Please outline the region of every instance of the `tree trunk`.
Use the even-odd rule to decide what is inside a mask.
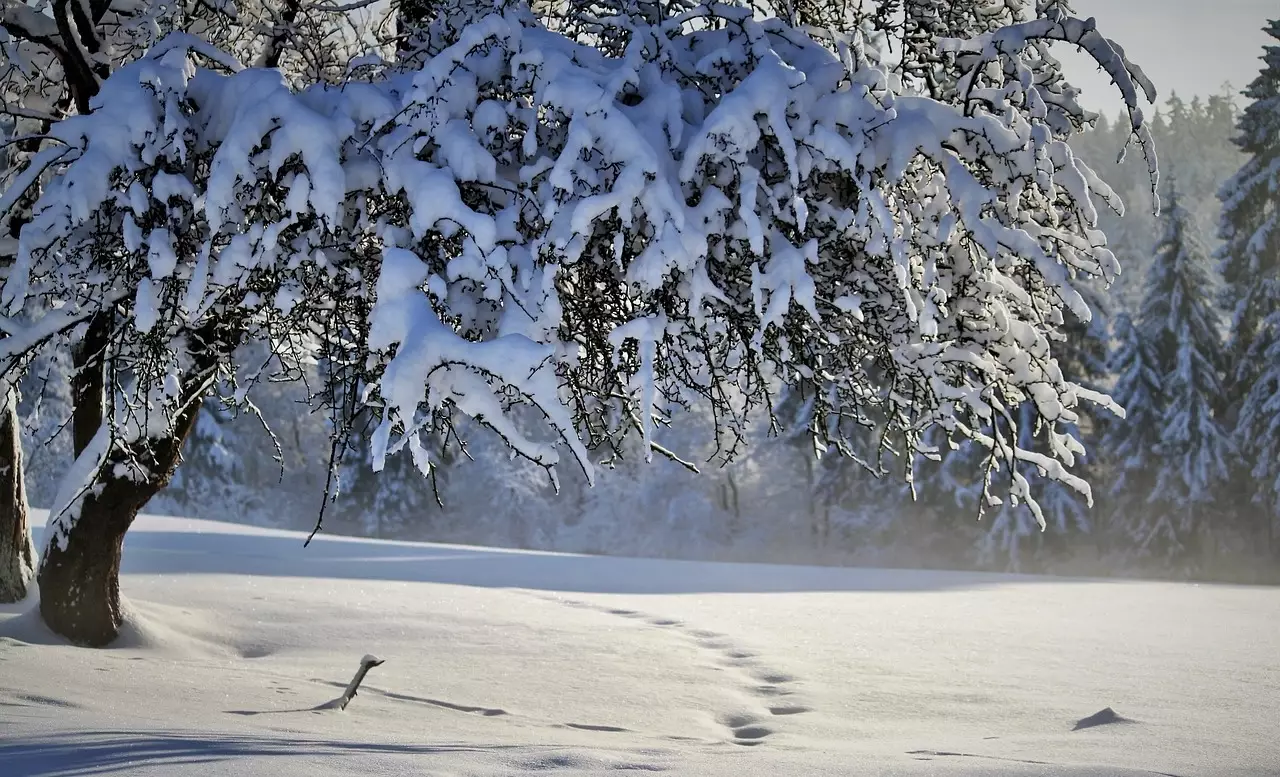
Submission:
[[[100,494],[89,493],[83,500],[78,518],[62,542],[51,540],[46,547],[39,572],[40,608],[43,619],[52,630],[76,643],[94,647],[105,646],[115,639],[123,622],[120,600],[119,577],[124,537],[138,512],[154,491],[149,484],[109,477],[100,480],[102,487]]]
[[[16,408],[16,390],[11,386],[6,389],[0,405],[0,603],[18,602],[25,598],[35,570],[35,555],[29,528],[19,421]]]
[[[77,644],[93,647],[106,646],[118,636],[122,621],[119,581],[124,536],[145,504],[171,481],[181,459],[181,447],[193,429],[219,354],[231,352],[235,346],[217,338],[217,331],[211,327],[193,334],[193,367],[184,377],[181,394],[184,402],[166,437],[114,443],[93,481],[93,487],[75,503],[80,508],[73,521],[51,515],[46,547],[38,572],[41,616],[50,629]],[[77,457],[83,453],[102,424],[113,423],[105,399],[105,349],[110,322],[109,313],[95,318],[75,355],[77,371],[73,381],[76,403],[73,419],[73,430]]]
[[[171,481],[180,459],[180,448],[194,424],[201,403],[196,402],[178,419],[173,437],[150,440],[109,456],[91,491],[80,502],[78,516],[60,539],[52,530],[39,568],[40,610],[44,622],[57,633],[80,645],[103,647],[115,639],[123,622],[119,583],[124,536],[145,504]],[[149,476],[142,478],[116,475],[118,471],[130,472],[130,461],[143,463]]]
[[[727,493],[726,506],[731,514],[729,531],[731,539],[736,539],[742,528],[742,519],[739,496],[739,488],[732,468],[726,468],[726,477]]]

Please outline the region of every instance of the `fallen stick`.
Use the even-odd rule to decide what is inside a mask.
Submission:
[[[357,694],[358,688],[363,681],[369,670],[386,662],[372,655],[365,655],[361,660],[359,668],[341,696],[322,705],[316,709],[334,709],[343,710]]]

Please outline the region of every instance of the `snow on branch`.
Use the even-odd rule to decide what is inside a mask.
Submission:
[[[474,7],[448,35],[372,80],[295,89],[273,69],[210,67],[220,58],[197,46],[167,44],[106,80],[93,114],[56,123],[49,133],[70,146],[26,227],[2,298],[12,313],[36,299],[51,316],[112,301],[114,358],[148,366],[141,379],[162,382],[180,366],[193,328],[216,323],[229,343],[294,336],[334,367],[316,401],[334,411],[336,435],[355,410],[342,397],[375,408],[374,461],[406,448],[424,474],[434,466],[420,438],[460,410],[499,434],[517,453],[552,470],[564,450],[591,477],[590,448],[611,443],[638,425],[648,450],[682,461],[660,442],[651,419],[697,401],[712,404],[720,434],[740,438],[757,410],[771,417],[784,393],[803,399],[815,450],[854,454],[871,426],[913,456],[930,427],[976,440],[1013,471],[1018,462],[1079,488],[1066,469],[1077,452],[1061,430],[1078,421],[1078,403],[1100,399],[1065,380],[1048,345],[1067,308],[1088,319],[1075,279],[1114,276],[1115,260],[1097,229],[1093,197],[1114,198],[1057,133],[1034,78],[1002,81],[1000,99],[977,89],[978,70],[998,59],[1017,70],[1026,41],[1057,38],[1083,45],[1109,69],[1134,109],[1134,133],[1150,140],[1134,97],[1146,78],[1085,24],[1056,17],[955,44],[976,99],[951,102],[893,90],[894,80],[856,44],[833,52],[797,28],[729,6],[704,4],[668,18],[640,8],[552,32],[526,8],[512,3],[492,13]],[[1034,406],[1043,443],[1032,452],[1029,434],[1000,430],[1026,402]]]
[[[57,39],[60,35],[53,17],[43,13],[22,0],[0,0],[0,25],[12,36],[33,41],[41,41]]]
[[[1140,67],[1130,61],[1119,44],[1102,36],[1096,29],[1096,21],[1092,17],[1084,20],[1068,16],[1055,6],[1044,18],[1006,26],[970,39],[943,39],[938,42],[942,50],[959,55],[959,61],[964,73],[959,83],[959,89],[967,102],[973,97],[975,89],[986,66],[994,62],[1014,62],[1016,76],[1025,84],[1032,83],[1031,74],[1025,65],[1018,64],[1017,55],[1033,41],[1059,41],[1073,44],[1090,56],[1110,78],[1123,99],[1129,119],[1132,139],[1137,142],[1146,160],[1156,212],[1159,208],[1157,156],[1152,135],[1139,102],[1140,96],[1153,105],[1157,95],[1154,85]]]

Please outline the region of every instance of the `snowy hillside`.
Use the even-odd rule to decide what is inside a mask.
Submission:
[[[1211,775],[1280,773],[1280,619],[1280,590],[929,572],[729,565],[587,557],[323,537],[304,550],[300,534],[184,519],[143,517],[127,537],[124,584],[134,620],[116,648],[96,652],[56,644],[24,604],[0,609],[0,769],[5,777],[90,775],[459,775],[667,773],[681,775]],[[366,652],[384,658],[346,712],[312,710],[339,694]],[[1107,707],[1129,721],[1073,730],[1076,721]]]

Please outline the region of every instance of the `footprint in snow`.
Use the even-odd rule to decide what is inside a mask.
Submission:
[[[805,713],[811,711],[811,708],[801,705],[781,705],[769,707],[770,714],[776,716],[787,716]]]
[[[772,728],[761,723],[758,717],[749,713],[736,713],[727,715],[721,717],[719,722],[729,730],[732,736],[732,741],[736,744],[750,746],[761,744],[762,740],[774,733]]]
[[[596,611],[607,615],[641,621],[646,625],[680,634],[690,639],[702,650],[714,656],[716,665],[713,669],[741,678],[740,683],[746,691],[762,698],[775,700],[757,713],[738,713],[722,715],[718,720],[727,730],[735,744],[750,746],[758,745],[775,732],[774,728],[761,722],[769,717],[784,717],[810,712],[811,707],[796,703],[780,703],[775,699],[794,694],[786,686],[796,681],[795,676],[768,668],[763,664],[760,654],[737,644],[730,636],[714,631],[690,627],[683,621],[624,608],[603,606],[577,600],[551,599],[566,606]],[[569,727],[597,731],[613,731],[612,727],[563,724]]]

